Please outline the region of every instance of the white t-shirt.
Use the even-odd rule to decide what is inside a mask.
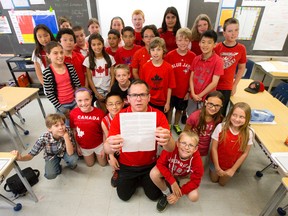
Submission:
[[[31,60],[35,63],[37,63],[35,62],[39,63],[39,64],[42,72],[42,74],[45,69],[45,67],[41,59],[42,58],[40,58],[37,56],[35,56],[35,49],[32,54]]]
[[[95,60],[96,66],[94,70],[91,70],[92,74],[92,79],[94,84],[96,88],[99,88],[105,91],[108,91],[110,86],[111,80],[111,72],[110,68],[107,68],[107,63],[105,59],[104,58],[98,59],[95,58]],[[86,68],[90,68],[89,57],[86,57],[83,63],[83,64]],[[114,58],[110,55],[108,56],[110,57],[112,64],[112,66],[114,66],[116,62],[115,62]]]

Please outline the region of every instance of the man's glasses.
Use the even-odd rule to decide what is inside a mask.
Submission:
[[[219,110],[222,106],[223,105],[214,104],[210,102],[206,101],[206,106],[209,108],[216,108],[214,109]]]
[[[139,94],[129,94],[129,97],[132,99],[137,99],[139,97],[141,98],[139,99],[143,99],[147,98],[149,94],[147,93],[143,93]]]
[[[178,142],[184,147],[188,147],[190,149],[198,147],[196,146],[198,145],[194,145],[184,142],[180,142],[182,141]]]

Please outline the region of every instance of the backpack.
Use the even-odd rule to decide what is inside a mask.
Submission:
[[[6,183],[4,186],[4,190],[8,192],[12,192],[15,196],[16,197],[18,195],[26,195],[24,194],[28,191],[17,174],[14,174],[14,175],[8,178],[7,177]],[[39,180],[40,171],[36,169],[32,169],[31,167],[28,167],[22,170],[22,172],[23,176],[26,177],[26,178],[28,182],[31,186],[35,185]],[[9,188],[9,189],[7,188],[8,186]]]

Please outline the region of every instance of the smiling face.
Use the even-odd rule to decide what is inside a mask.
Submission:
[[[64,55],[63,48],[59,45],[51,49],[50,53],[48,55],[47,53],[47,57],[51,60],[52,65],[62,65],[64,62]]]
[[[198,148],[197,143],[195,139],[189,136],[184,134],[178,139],[177,144],[179,155],[181,159],[186,159],[191,158],[191,157],[195,151],[197,151]]]
[[[199,45],[201,50],[204,55],[207,54],[213,53],[212,52],[216,44],[215,43],[213,39],[214,38],[205,37],[205,36],[200,40]]]
[[[113,117],[118,113],[120,112],[124,105],[124,103],[122,99],[118,96],[114,95],[115,96],[111,96],[107,98],[106,103],[106,107],[111,116]]]
[[[229,43],[233,43],[236,42],[237,39],[239,34],[239,25],[237,24],[229,24],[228,26],[227,24],[225,31],[223,31],[223,36],[225,37],[225,41]]]
[[[92,98],[91,94],[87,91],[81,91],[77,92],[75,96],[75,100],[77,104],[77,105],[80,109],[82,112],[87,113],[92,111],[93,109],[92,105],[91,107]]]
[[[186,37],[182,36],[178,36],[177,38],[176,36],[176,43],[179,50],[179,51],[184,52],[188,50],[188,47],[190,43],[190,40]]]
[[[118,30],[120,33],[121,35],[121,30],[122,30],[124,26],[122,24],[121,20],[116,18],[116,20],[115,18],[112,22],[112,26],[111,24],[112,29]]]
[[[134,14],[132,17],[132,23],[134,27],[134,29],[138,32],[140,32],[143,26],[143,24],[145,21],[142,15],[140,14]]]
[[[128,83],[129,83],[130,72],[125,69],[121,68],[119,68],[115,70],[115,77],[118,82],[121,86],[123,86]]]
[[[120,39],[117,35],[113,34],[109,34],[108,37],[108,42],[111,48],[117,48],[120,41]]]
[[[60,25],[60,29],[67,28],[72,29],[72,27],[69,22],[64,22]]]
[[[46,46],[51,40],[50,34],[46,31],[43,29],[39,29],[36,33],[36,37],[39,42],[42,46]]]
[[[208,115],[212,116],[219,112],[223,104],[221,99],[217,97],[212,97],[214,96],[207,98],[207,100],[205,100],[205,106],[206,112]]]
[[[156,48],[151,48],[150,50],[150,54],[153,60],[153,61],[157,62],[162,61],[164,53],[164,51],[162,47],[158,46],[154,47]]]
[[[197,25],[197,30],[199,34],[201,34],[208,30],[209,25],[207,21],[205,20],[199,20],[198,24]]]
[[[230,120],[232,127],[236,128],[240,128],[241,126],[245,124],[246,120],[246,115],[244,110],[239,107],[238,107],[236,108],[235,108],[231,116]]]
[[[48,131],[52,133],[52,134],[55,139],[60,139],[58,138],[63,137],[66,131],[66,127],[64,121],[60,120],[54,124],[49,128],[48,127]]]
[[[104,46],[102,42],[98,39],[95,39],[91,40],[91,47],[96,56],[101,55],[102,55],[102,51]]]

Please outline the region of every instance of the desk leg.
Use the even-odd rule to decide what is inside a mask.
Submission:
[[[283,199],[285,196],[287,191],[286,190],[285,186],[281,183],[273,195],[260,214],[260,216],[268,216],[273,215],[273,212],[276,213],[276,208]]]
[[[272,78],[271,82],[267,91],[270,93],[272,89],[273,85],[274,87],[275,78],[272,77]]]
[[[14,169],[22,182],[26,188],[29,193],[32,197],[35,202],[38,202],[38,199],[33,191],[32,187],[31,186],[28,182],[26,178],[23,176],[22,175],[22,171],[19,166],[17,162],[15,160],[14,162]]]
[[[4,125],[4,127],[6,131],[11,138],[16,149],[20,152],[22,152],[22,148],[21,150],[20,148],[14,137],[9,128],[7,124],[4,119],[4,118],[1,117],[2,121]]]
[[[46,117],[46,114],[41,101],[38,93],[37,94],[37,100],[41,110],[44,118]]]
[[[12,117],[10,113],[9,112],[7,113],[11,121],[12,125],[13,128],[16,134],[20,141],[20,142],[24,149],[27,149],[26,146],[25,146],[21,136],[20,135],[18,130]]]

